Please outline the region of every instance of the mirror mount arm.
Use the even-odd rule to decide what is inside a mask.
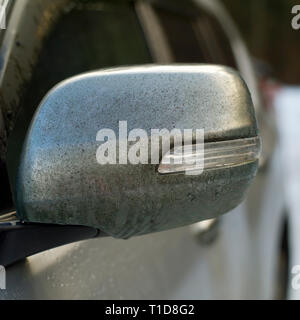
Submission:
[[[71,226],[59,225],[24,223],[17,222],[17,223],[12,224],[8,223],[0,223],[0,265],[7,267],[25,258],[43,251],[79,241],[106,236],[106,235],[96,228],[81,226]]]

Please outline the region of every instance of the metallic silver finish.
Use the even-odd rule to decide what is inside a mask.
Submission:
[[[176,66],[145,66],[106,70],[84,74],[65,81],[54,88],[42,102],[32,124],[25,144],[16,187],[16,199],[18,216],[26,221],[35,222],[82,225],[95,227],[115,237],[123,238],[182,226],[218,216],[237,206],[242,200],[256,172],[257,161],[239,166],[207,172],[199,176],[161,176],[157,174],[155,165],[99,165],[96,160],[96,151],[99,144],[95,141],[98,130],[109,127],[118,135],[118,125],[120,120],[127,120],[129,130],[137,128],[144,129],[150,137],[150,129],[205,129],[205,141],[244,139],[258,136],[253,107],[248,89],[236,72],[226,67],[207,65],[178,65]]]

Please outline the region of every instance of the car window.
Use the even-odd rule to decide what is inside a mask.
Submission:
[[[35,87],[47,87],[49,90],[49,85],[53,85],[63,79],[79,73],[97,69],[116,66],[147,63],[151,62],[151,57],[138,19],[132,4],[100,2],[88,3],[84,5],[79,5],[68,13],[64,15],[56,25],[45,44],[36,71],[39,75],[40,81],[34,84]],[[47,79],[51,78],[51,84]]]
[[[174,62],[197,63],[208,63],[221,64],[237,68],[236,67],[234,56],[232,52],[230,43],[226,35],[219,22],[211,15],[209,13],[198,10],[192,14],[186,12],[182,12],[177,9],[168,8],[165,6],[154,5],[154,9],[158,17],[172,51],[174,59]]]
[[[202,46],[197,37],[197,33],[194,27],[194,19],[190,19],[190,18],[179,13],[170,11],[164,8],[155,7],[155,11],[159,19],[159,21],[166,35],[166,38],[172,51],[175,62],[195,63],[200,62],[206,61],[206,48]]]
[[[223,28],[218,20],[212,15],[208,13],[201,12],[198,17],[196,22],[198,31],[206,43],[209,51],[210,55],[211,62],[237,68],[237,66],[231,46],[230,42]]]

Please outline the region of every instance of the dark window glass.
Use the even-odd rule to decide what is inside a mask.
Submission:
[[[206,43],[210,56],[211,62],[226,65],[235,68],[237,68],[236,62],[233,53],[230,42],[223,28],[219,22],[214,16],[207,13],[202,13],[197,20],[197,29],[199,33]]]
[[[112,0],[113,5],[106,1],[95,1],[83,5],[79,5],[62,17],[49,37],[45,44],[41,55],[39,64],[36,68],[36,76],[33,81],[39,78],[38,83],[33,83],[35,90],[40,88],[43,94],[52,86],[62,79],[84,72],[97,69],[115,66],[148,63],[152,62],[143,33],[134,9],[133,4],[118,4]]]
[[[204,51],[199,42],[193,25],[193,20],[181,14],[168,11],[166,9],[162,9],[156,8],[156,12],[159,18],[162,27],[166,35],[174,57],[175,62],[180,62],[193,63],[205,61]]]
[[[208,63],[221,64],[233,67],[236,67],[235,60],[232,51],[230,43],[222,27],[215,17],[203,11],[197,10],[192,14],[182,11],[180,13],[180,8],[172,9],[171,7],[155,5],[154,9],[157,15],[168,40],[175,62],[190,63],[194,62],[199,63]]]

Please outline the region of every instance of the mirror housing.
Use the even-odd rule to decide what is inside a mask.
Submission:
[[[240,204],[257,171],[260,143],[252,100],[246,85],[237,72],[227,67],[210,65],[174,65],[170,66],[143,66],[104,70],[83,74],[64,81],[51,90],[41,103],[33,120],[24,146],[17,178],[15,195],[18,217],[25,222],[84,226],[96,228],[114,237],[123,238],[174,228],[217,217]],[[122,164],[118,152],[114,155],[118,163],[100,164],[97,157],[98,149],[107,141],[99,139],[99,132],[115,133],[117,150],[124,141],[120,137],[120,121],[127,121],[127,132],[140,128],[150,136],[152,129],[204,130],[204,171],[197,175],[188,175],[183,172],[176,174],[161,174],[157,163]],[[221,148],[221,164],[206,169],[206,151],[210,148]],[[196,142],[194,133],[184,142],[191,146]],[[161,161],[164,155],[161,142],[156,157]],[[141,137],[151,151],[151,140]],[[126,147],[126,152],[134,144],[129,142]],[[170,149],[175,146],[171,139]],[[225,162],[226,157],[231,161]]]

